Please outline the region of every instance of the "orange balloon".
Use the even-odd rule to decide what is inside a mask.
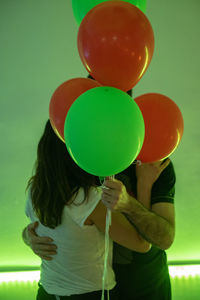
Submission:
[[[76,78],[66,81],[59,86],[52,95],[49,107],[49,115],[51,124],[55,132],[60,139],[64,142],[64,125],[67,114],[71,106],[76,99],[82,94],[88,90],[96,87],[100,87],[101,85],[97,82],[94,80],[86,78]]]
[[[131,90],[141,78],[148,67],[152,58],[154,49],[154,35],[152,27],[149,21],[143,12],[133,4],[123,1],[106,1],[96,6],[87,13],[82,22],[79,28],[78,37],[78,49],[80,57],[87,71],[99,82],[103,85],[115,87],[125,91]]]
[[[174,101],[164,95],[155,93],[145,94],[135,98],[135,101],[138,105],[143,115],[145,126],[145,136],[143,145],[137,159],[145,163],[148,163],[163,160],[174,152],[181,140],[183,133],[184,127],[184,123],[181,111]]]

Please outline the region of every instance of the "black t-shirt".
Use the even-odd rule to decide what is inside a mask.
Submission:
[[[114,242],[113,245],[113,267],[115,271],[117,283],[120,279],[120,285],[123,281],[129,289],[131,288],[128,283],[129,281],[133,283],[132,288],[132,292],[140,292],[143,290],[149,290],[160,282],[164,280],[165,275],[168,276],[168,272],[167,259],[165,251],[153,245],[150,251],[146,253],[141,253],[134,251],[132,251]],[[162,202],[174,203],[175,185],[176,178],[172,161],[163,171],[152,187],[151,198],[151,204]],[[132,164],[125,170],[121,173],[117,174],[115,178],[121,180],[126,187],[128,192],[137,198],[137,188],[136,165]]]

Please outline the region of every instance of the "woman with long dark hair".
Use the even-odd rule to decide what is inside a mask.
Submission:
[[[106,208],[101,201],[102,195],[99,178],[84,171],[73,161],[69,154],[65,145],[57,136],[54,132],[49,120],[48,120],[41,138],[38,145],[37,158],[35,165],[34,175],[30,179],[27,187],[28,193],[28,198],[26,206],[26,213],[32,222],[37,222],[38,226],[35,230],[38,236],[44,237],[47,236],[51,238],[57,246],[57,253],[52,260],[47,258],[40,250],[40,257],[42,258],[41,269],[41,274],[37,298],[38,300],[51,299],[83,299],[87,300],[92,299],[101,299],[102,278],[104,266],[105,235]],[[150,244],[141,237],[137,231],[119,211],[112,214],[112,222],[109,233],[110,237],[110,242],[107,275],[107,281],[105,284],[105,289],[110,291],[110,299],[117,299],[115,275],[112,268],[112,251],[113,241],[131,250],[144,253],[150,250]],[[124,195],[128,198],[129,196],[120,180],[115,179],[116,191],[122,194],[122,186]],[[29,236],[31,231],[31,227],[27,227],[23,233],[24,241],[31,247]],[[44,246],[44,253],[46,249]]]

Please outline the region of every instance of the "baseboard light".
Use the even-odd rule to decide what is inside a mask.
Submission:
[[[35,281],[38,282],[40,278],[40,272],[39,270],[35,271],[36,270],[32,271],[28,270],[30,271],[6,272],[0,272],[0,283],[17,282],[30,282],[30,283]],[[169,271],[170,277],[175,278],[180,278],[184,277],[186,278],[191,277],[200,276],[200,265],[169,265]]]

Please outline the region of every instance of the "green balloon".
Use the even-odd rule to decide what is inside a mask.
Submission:
[[[143,144],[144,138],[144,132],[145,128],[142,114],[136,102],[126,93],[116,88],[110,87],[97,87],[89,90],[79,96],[71,106],[66,117],[64,128],[64,134],[66,146],[69,153],[78,166],[87,172],[94,175],[103,177],[113,175],[121,172],[125,169],[135,160],[139,153]]]
[[[95,6],[101,3],[109,1],[110,0],[72,0],[72,6],[75,18],[78,24],[80,25],[80,24],[87,13]],[[127,0],[124,2],[128,2],[136,6],[140,9],[145,13],[146,9],[146,0]],[[125,0],[121,0],[123,1]]]

